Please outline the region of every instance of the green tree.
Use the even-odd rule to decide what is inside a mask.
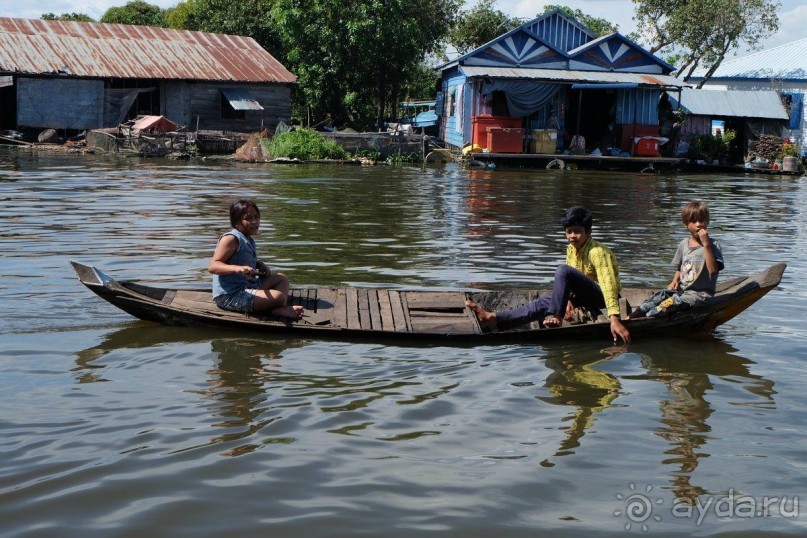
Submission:
[[[599,36],[603,36],[618,32],[618,25],[610,22],[606,19],[592,16],[585,13],[579,9],[571,8],[567,6],[550,4],[544,7],[544,13],[557,9],[562,11],[578,20],[585,26]]]
[[[497,0],[479,0],[471,9],[461,11],[448,36],[448,44],[454,47],[459,54],[464,54],[479,47],[514,28],[518,27],[521,23],[520,19],[510,17],[505,13],[494,8]]]
[[[744,43],[751,50],[757,49],[760,42],[778,30],[777,10],[781,7],[777,0],[633,0],[636,5],[636,19],[639,32],[653,53],[661,52],[680,65],[676,75],[687,81],[698,67],[705,69],[705,75],[698,87],[702,86],[714,73],[729,52],[738,50]]]
[[[283,53],[282,45],[271,14],[273,0],[187,0],[168,10],[167,19],[172,28],[178,28],[251,37],[274,56],[282,61]]]
[[[86,22],[96,22],[94,19],[87,15],[82,13],[63,13],[59,15],[55,15],[54,13],[46,13],[41,16],[41,20],[58,20],[63,21]]]
[[[165,17],[168,27],[174,29],[199,30],[195,12],[194,5],[191,0],[178,2],[178,4],[165,10]]]
[[[459,6],[458,0],[274,0],[272,15],[286,50],[287,67],[299,77],[301,94],[298,104],[310,111],[315,121],[330,113],[337,124],[346,122],[360,128],[380,123],[387,113],[395,109],[419,63],[430,53],[435,51],[446,36]]]
[[[103,23],[112,23],[164,27],[168,27],[165,17],[165,12],[159,7],[140,0],[133,0],[122,6],[108,8],[99,21]]]

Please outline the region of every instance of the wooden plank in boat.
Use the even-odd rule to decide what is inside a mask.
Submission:
[[[409,326],[402,301],[401,293],[394,290],[389,290],[389,296],[393,318],[394,328],[394,332],[405,333],[411,332],[408,327]]]
[[[407,332],[413,332],[409,311],[409,307],[407,298],[407,294],[405,292],[400,294],[400,301],[403,308],[405,323],[406,321]]]
[[[465,316],[458,317],[456,316],[413,316],[411,320],[413,332],[419,334],[431,334],[472,335],[476,332],[473,322]]]
[[[463,319],[467,318],[467,314],[464,310],[457,312],[451,311],[447,312],[426,310],[410,310],[410,319],[425,317],[430,317],[435,318],[439,317],[446,318],[452,318]]]
[[[346,310],[347,314],[346,321],[346,325],[348,329],[361,329],[359,309],[358,290],[354,288],[346,288]]]
[[[317,297],[312,309],[318,314],[333,316],[335,312],[335,307],[337,299],[337,290],[328,288],[317,289]]]
[[[381,320],[381,324],[382,330],[389,331],[395,331],[392,309],[388,290],[380,289],[382,290],[378,290],[378,302]]]
[[[347,297],[345,288],[336,289],[336,298],[334,303],[333,310],[332,322],[336,327],[346,328],[348,327],[347,316]]]
[[[416,310],[428,310],[435,311],[450,310],[463,311],[465,307],[465,292],[406,292],[406,299],[411,313]]]
[[[383,290],[378,290],[374,289],[369,291],[368,296],[370,319],[373,331],[379,331],[383,329],[383,326],[380,311],[380,307],[378,298]]]
[[[243,318],[243,314],[237,313],[233,313],[220,309],[212,300],[210,294],[204,294],[197,292],[177,290],[175,295],[169,306],[173,309],[192,312],[200,314],[213,315],[219,317],[230,317],[231,313]],[[202,299],[203,294],[205,298]]]
[[[362,288],[358,290],[358,305],[360,325],[362,330],[368,331],[372,330],[369,301],[370,301],[370,293],[374,290],[370,290]]]

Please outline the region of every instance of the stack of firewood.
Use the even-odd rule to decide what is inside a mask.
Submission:
[[[749,157],[753,158],[760,157],[767,159],[769,162],[773,162],[778,158],[783,145],[786,141],[786,139],[776,136],[770,135],[760,135],[758,139],[749,142]]]

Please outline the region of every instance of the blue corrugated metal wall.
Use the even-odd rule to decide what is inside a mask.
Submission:
[[[630,90],[618,90],[616,116],[616,123],[622,125],[635,123],[639,125],[658,125],[658,106],[660,95],[659,90],[645,89],[632,89]]]
[[[465,82],[467,77],[456,72],[454,75],[443,80],[443,90],[442,124],[443,130],[441,139],[450,144],[461,148],[469,138],[464,133],[469,132],[470,114],[470,91],[466,91]],[[458,123],[461,114],[465,116],[465,120],[462,124],[462,133],[458,129]],[[458,95],[462,101],[461,105],[457,99]],[[461,96],[459,94],[462,87]]]

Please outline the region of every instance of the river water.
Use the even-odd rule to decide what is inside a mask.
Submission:
[[[805,178],[767,176],[655,176],[622,173],[331,166],[290,166],[124,159],[0,149],[0,537],[198,536],[454,536],[471,537],[673,535],[803,535],[807,533],[806,425],[807,294],[799,283],[805,279]],[[594,236],[617,251],[624,286],[665,286],[671,277],[670,259],[685,231],[677,216],[684,201],[703,198],[712,208],[711,234],[721,242],[726,262],[723,278],[750,273],[782,260],[789,264],[781,286],[711,336],[642,341],[615,348],[608,341],[489,346],[399,345],[274,337],[229,331],[163,327],[138,321],[92,295],[72,274],[70,259],[93,264],[117,278],[184,286],[210,282],[205,269],[219,234],[228,228],[227,203],[241,194],[256,198],[263,215],[258,253],[298,284],[376,286],[412,289],[489,289],[547,284],[565,251],[559,215],[571,203],[586,204],[595,214]]]

